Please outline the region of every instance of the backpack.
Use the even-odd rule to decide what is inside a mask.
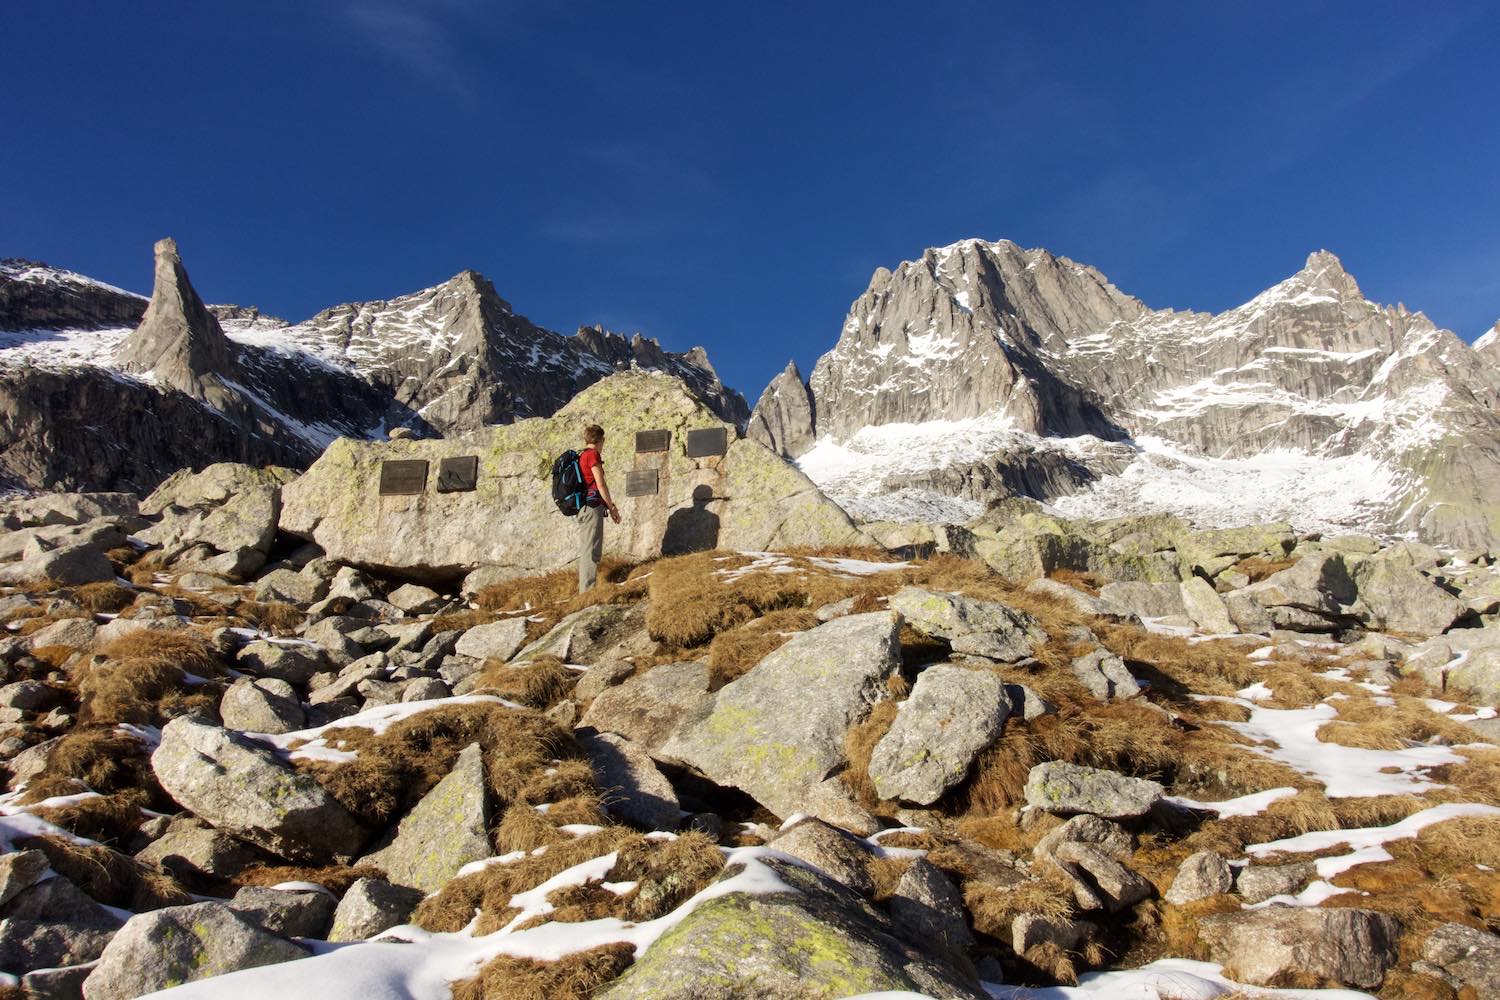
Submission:
[[[587,491],[581,472],[578,453],[573,450],[567,450],[557,457],[552,465],[552,497],[560,512],[566,516],[575,516],[584,504]]]

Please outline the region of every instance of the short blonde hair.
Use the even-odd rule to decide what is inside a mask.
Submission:
[[[584,439],[587,444],[596,445],[602,443],[605,435],[602,426],[595,424],[590,424],[584,430],[583,435]]]

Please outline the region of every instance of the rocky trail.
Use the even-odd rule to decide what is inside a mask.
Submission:
[[[1481,998],[1500,992],[1500,571],[1490,553],[1295,532],[1280,524],[1201,532],[1167,516],[1070,523],[1027,505],[1003,505],[961,530],[866,526],[883,544],[608,559],[596,589],[575,595],[572,569],[418,582],[344,563],[283,529],[292,472],[225,465],[173,477],[153,494],[41,494],[0,508],[0,749],[8,779],[0,804],[0,962],[5,995],[120,1000],[166,990],[171,997],[696,998],[1239,996]]]

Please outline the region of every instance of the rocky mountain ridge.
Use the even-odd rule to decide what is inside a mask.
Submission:
[[[225,459],[306,467],[337,437],[384,438],[392,428],[405,427],[418,437],[437,437],[556,411],[580,390],[617,370],[635,367],[665,371],[679,378],[723,419],[739,427],[749,415],[744,399],[721,383],[701,348],[677,355],[638,335],[630,339],[593,327],[567,338],[519,317],[485,277],[469,270],[438,286],[388,301],[339,305],[296,325],[240,306],[206,306],[193,288],[173,242],[156,245],[156,282],[150,301],[80,275],[25,261],[6,260],[0,274],[0,486],[147,489],[176,469]]]
[[[868,480],[887,479],[886,492],[924,491],[984,502],[1008,493],[1004,473],[1020,461],[1053,468],[1034,497],[1045,501],[1074,494],[1196,459],[1243,468],[1278,454],[1304,462],[1303,479],[1317,481],[1319,463],[1331,463],[1346,475],[1347,523],[1459,544],[1488,544],[1500,531],[1500,372],[1486,358],[1494,340],[1471,347],[1421,314],[1371,303],[1332,253],[1314,252],[1300,272],[1235,309],[1217,315],[1152,309],[1116,288],[1098,270],[1038,249],[968,239],[875,274],[868,289],[853,303],[836,346],[820,359],[807,383],[813,425],[769,398],[751,426],[782,427],[762,440],[799,458],[813,441],[846,449],[836,467],[867,457]],[[860,438],[889,439],[905,425],[940,427],[944,421],[967,433],[992,432],[998,441],[987,453],[950,455],[919,468],[883,469],[879,448],[860,446]],[[834,473],[823,474],[829,454],[817,454],[806,467],[812,476],[857,507],[863,499],[839,488]],[[1266,490],[1295,509],[1298,483]],[[1191,518],[1193,498],[1173,509]],[[1110,493],[1097,489],[1107,514]]]

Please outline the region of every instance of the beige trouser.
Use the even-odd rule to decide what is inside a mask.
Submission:
[[[604,508],[584,506],[576,516],[578,539],[578,581],[580,594],[590,589],[596,584],[598,564],[602,555]]]

